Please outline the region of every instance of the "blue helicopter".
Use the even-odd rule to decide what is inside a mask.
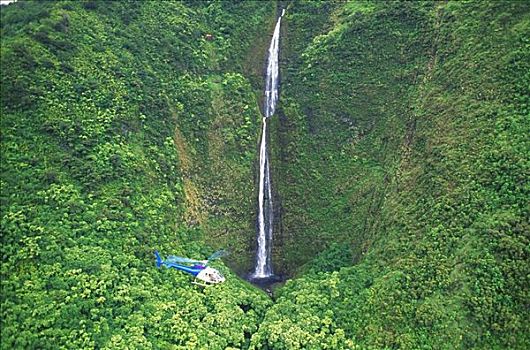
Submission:
[[[208,266],[209,262],[220,258],[229,254],[226,250],[221,250],[214,253],[206,260],[198,260],[182,257],[170,255],[164,261],[161,257],[158,251],[154,252],[156,259],[156,265],[159,269],[162,265],[168,268],[174,268],[178,270],[183,271],[195,277],[195,280],[191,283],[201,286],[206,287],[224,282],[225,278],[218,270]],[[203,283],[196,281],[198,280],[202,281]]]

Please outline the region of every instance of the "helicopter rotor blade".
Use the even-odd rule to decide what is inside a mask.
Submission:
[[[167,262],[178,263],[203,263],[203,261],[182,257],[174,256],[168,256],[166,260]]]
[[[229,255],[229,252],[226,250],[222,249],[222,250],[217,251],[212,254],[208,259],[208,261],[215,260],[225,256]]]

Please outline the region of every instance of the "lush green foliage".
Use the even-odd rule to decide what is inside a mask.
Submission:
[[[255,214],[255,170],[260,118],[258,106],[263,60],[277,12],[274,1],[185,1],[181,2],[38,1],[15,3],[1,9],[1,232],[1,348],[350,349],[520,349],[529,348],[529,177],[530,15],[528,2],[442,2],[288,1],[282,36],[282,89],[278,115],[273,120],[271,140],[277,216],[274,249],[275,270],[297,277],[276,290],[275,302],[230,272],[243,272],[251,265]],[[224,284],[204,290],[190,284],[188,275],[154,267],[153,250],[201,258],[221,247],[232,249],[229,266],[216,265],[228,278]]]
[[[252,340],[257,348],[266,344],[276,349],[334,348],[473,349],[524,349],[530,346],[528,313],[529,287],[529,162],[530,10],[528,2],[458,2],[436,3],[353,2],[348,4],[327,2],[295,2],[287,11],[286,47],[281,119],[278,124],[277,177],[283,208],[283,266],[294,266],[335,241],[351,245],[342,255],[334,247],[328,255],[309,264],[303,277],[287,283]],[[354,255],[349,267],[344,267],[339,256]],[[335,271],[330,271],[330,262],[337,261]]]
[[[222,265],[229,282],[209,291],[191,285],[187,274],[155,269],[153,250],[202,258],[218,246],[233,247],[236,266],[239,251],[248,251],[248,241],[254,236],[252,226],[253,191],[252,164],[260,117],[254,89],[242,74],[253,39],[274,17],[273,4],[260,2],[218,3],[71,1],[53,2],[19,2],[2,8],[2,148],[1,179],[2,281],[1,348],[200,348],[219,349],[245,347],[270,302],[264,293],[241,281]],[[249,238],[226,244],[232,234]],[[205,237],[216,246],[211,249],[204,244]]]

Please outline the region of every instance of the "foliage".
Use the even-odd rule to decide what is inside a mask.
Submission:
[[[189,1],[178,2],[98,1],[19,1],[1,9],[1,156],[0,171],[1,287],[0,348],[349,349],[524,349],[529,347],[529,177],[530,14],[528,2],[455,2],[301,1]],[[271,127],[272,165],[276,214],[274,250],[275,271],[296,278],[275,289],[274,301],[231,272],[244,273],[252,262],[255,214],[255,168],[261,118],[258,106],[263,60],[279,5],[288,6],[282,27],[282,97]],[[202,259],[221,246],[232,251],[229,261],[215,264],[227,277],[226,283],[206,290],[190,284],[190,277],[174,270],[155,269],[152,250]]]
[[[303,275],[286,284],[251,341],[256,348],[281,348],[446,349],[526,349],[530,344],[527,312],[529,295],[528,156],[530,57],[528,41],[530,19],[528,3],[518,2],[417,2],[347,2],[295,2],[287,9],[285,34],[289,41],[282,60],[290,63],[284,71],[281,107],[275,138],[277,142],[275,176],[282,199],[282,265],[290,269],[324,251],[306,265]],[[334,260],[340,256],[332,246],[336,242],[351,248],[341,250],[352,255],[349,266]],[[338,342],[332,345],[315,340],[323,331]],[[330,313],[329,329],[322,325]]]
[[[2,107],[1,217],[2,245],[1,348],[207,348],[212,349],[245,348],[270,302],[264,293],[242,281],[223,265],[218,266],[227,276],[227,282],[216,288],[203,290],[190,284],[189,276],[176,271],[155,269],[153,249],[202,259],[214,250],[203,241],[220,227],[240,236],[251,231],[251,219],[238,213],[247,211],[252,193],[253,140],[257,138],[259,114],[251,84],[243,77],[242,65],[261,24],[268,23],[273,4],[256,2],[227,4],[216,2],[189,5],[179,2],[157,2],[59,1],[55,2],[18,2],[2,8]],[[237,252],[246,249],[248,240],[242,239],[232,244]],[[217,174],[218,183],[203,180],[210,174]],[[216,247],[227,245],[225,240],[211,240]],[[206,213],[204,222],[198,223],[197,212]],[[207,202],[215,188],[215,202]],[[248,20],[242,23],[236,19],[244,15]],[[209,215],[215,218],[215,225],[208,222]]]

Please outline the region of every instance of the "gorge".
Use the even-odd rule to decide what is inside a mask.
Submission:
[[[1,283],[0,349],[125,349],[525,349],[529,347],[529,188],[530,4],[526,1],[148,1],[19,1],[1,7],[0,229]],[[211,264],[227,278],[224,283],[205,289],[191,284],[188,275],[156,267],[152,251],[200,260],[222,247],[232,254]],[[263,79],[265,57],[271,44],[271,34],[282,42],[276,63],[281,77],[281,98]],[[273,298],[238,276],[284,275],[287,280],[274,290]],[[259,244],[259,197],[263,204],[263,234],[274,234],[274,245]],[[260,103],[266,90],[276,103]]]

